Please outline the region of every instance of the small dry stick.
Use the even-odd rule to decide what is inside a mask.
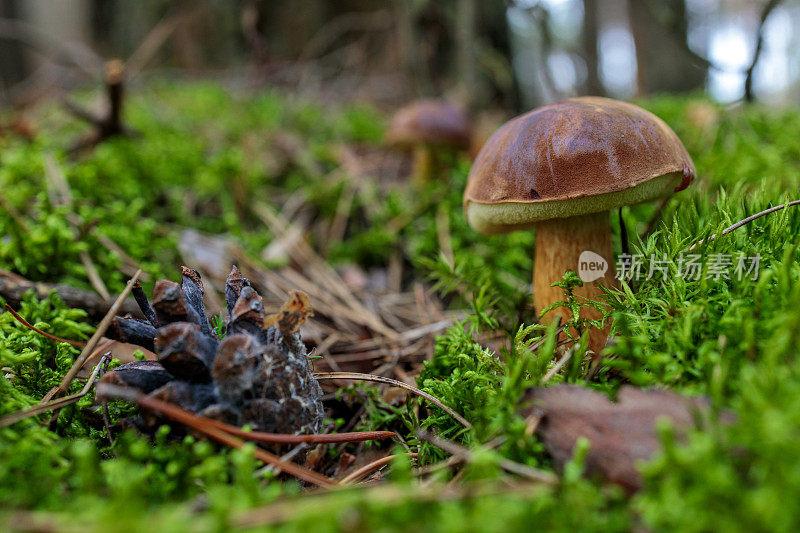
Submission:
[[[794,200],[781,205],[772,207],[750,216],[724,229],[719,236],[725,235],[751,222],[756,219],[791,206],[800,205],[800,200]],[[687,251],[691,251],[703,244],[715,240],[718,236],[715,233],[706,240],[701,240],[689,247]]]
[[[100,383],[97,388],[97,394],[102,397],[114,397],[135,402],[143,408],[158,412],[175,421],[185,425],[209,437],[233,448],[240,449],[245,445],[245,441],[230,434],[213,424],[209,424],[209,419],[194,414],[179,407],[145,395],[133,389]],[[284,461],[279,457],[260,448],[256,448],[253,455],[262,462],[276,466],[285,472],[304,481],[323,487],[330,487],[337,486],[336,482],[318,473],[291,462]]]
[[[121,135],[131,135],[132,131],[125,127],[122,122],[125,71],[124,64],[121,60],[115,59],[106,62],[104,68],[104,82],[107,95],[108,107],[104,116],[97,117],[87,111],[68,101],[64,102],[67,110],[77,117],[90,123],[95,130],[86,137],[76,142],[69,151],[73,153],[78,153],[85,149],[94,147],[112,136]]]
[[[414,473],[415,476],[420,477],[428,475],[438,471],[458,465],[464,462],[463,456],[451,455],[448,459],[443,461],[420,468]],[[484,449],[492,450],[497,448],[506,442],[506,437],[501,436],[495,438],[483,445]]]
[[[57,394],[65,392],[92,352],[97,344],[105,333],[114,317],[124,301],[130,293],[134,285],[142,272],[140,268],[134,275],[123,290],[98,326],[97,329],[79,355],[71,368],[61,381]]]
[[[16,423],[20,421],[54,409],[59,409],[76,402],[88,394],[91,387],[94,383],[100,370],[110,358],[110,354],[105,354],[95,367],[82,390],[75,394],[60,399],[37,405],[31,408],[8,415],[0,420],[0,427],[5,427]]]
[[[547,336],[543,334],[543,336],[532,344],[529,349],[532,351],[539,349],[547,340]],[[554,334],[556,338],[567,328],[567,324],[560,324],[556,329]],[[560,315],[556,320],[561,320]],[[567,341],[570,339],[566,339]]]
[[[175,12],[167,13],[149,32],[140,43],[137,48],[129,57],[125,62],[125,67],[129,77],[142,70],[147,63],[153,58],[179,25],[192,19],[197,13],[193,13],[191,9],[179,9]]]
[[[553,473],[538,469],[506,459],[500,458],[497,463],[503,470],[531,480],[549,484],[553,484],[557,483],[558,479]],[[466,462],[471,461],[474,455],[472,451],[455,443],[433,435],[422,429],[418,429],[416,434],[421,439],[451,454],[459,457]]]
[[[376,375],[351,372],[322,372],[313,374],[317,380],[337,380],[341,379],[350,380],[370,381],[392,385],[409,391],[420,397],[424,398],[446,412],[466,428],[471,428],[472,424],[455,411],[433,396],[419,389],[401,381]]]
[[[388,455],[388,456],[378,459],[350,473],[338,482],[342,485],[348,485],[358,481],[389,464],[398,456],[395,455]],[[418,453],[411,453],[407,454],[412,458],[418,458]]]
[[[571,358],[575,351],[574,347],[566,351],[564,355],[545,375],[542,380],[540,386],[545,384],[556,375]]]

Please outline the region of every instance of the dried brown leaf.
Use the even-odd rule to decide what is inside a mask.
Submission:
[[[525,399],[532,404],[523,410],[522,416],[540,415],[541,419],[536,430],[559,469],[572,458],[575,444],[581,436],[589,440],[590,446],[586,461],[587,473],[619,485],[632,493],[641,488],[642,480],[636,465],[637,461],[650,459],[659,449],[660,443],[656,430],[656,421],[661,418],[669,419],[679,435],[683,435],[702,420],[702,415],[708,413],[709,405],[705,398],[696,396],[682,396],[668,391],[640,389],[623,385],[618,394],[617,402],[610,401],[604,394],[578,386],[562,384],[547,388],[530,388]]]

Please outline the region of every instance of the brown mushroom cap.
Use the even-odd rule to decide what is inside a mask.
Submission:
[[[501,233],[534,226],[537,221],[589,214],[664,197],[688,186],[696,174],[694,163],[676,134],[658,117],[632,104],[599,97],[580,97],[546,105],[507,122],[487,142],[477,157],[470,173],[464,196],[465,215],[471,226],[484,233]]]
[[[435,144],[451,146],[455,148],[466,149],[470,147],[470,121],[466,114],[458,108],[446,102],[435,100],[420,100],[400,109],[393,117],[386,135],[386,142],[391,145],[402,147],[412,147],[419,144]]]

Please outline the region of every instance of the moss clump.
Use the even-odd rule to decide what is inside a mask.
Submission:
[[[150,85],[131,101],[129,121],[143,137],[109,141],[81,160],[69,161],[60,150],[78,133],[51,109],[42,114],[44,136],[32,145],[0,140],[0,185],[8,202],[22,214],[24,225],[0,208],[0,266],[37,280],[89,286],[78,253],[88,250],[112,291],[121,289],[125,276],[117,271],[124,260],[101,244],[99,236],[111,237],[152,275],[163,276],[180,260],[177,243],[186,226],[234,239],[253,257],[275,238],[253,209],[260,201],[280,206],[293,194],[303,202],[305,215],[327,229],[346,195],[353,194],[342,241],[323,247],[324,234],[313,227],[308,239],[332,261],[380,267],[399,254],[410,280],[429,275],[452,309],[471,309],[471,317],[439,337],[417,384],[466,416],[475,426],[467,431],[439,409],[412,401],[400,407],[383,405],[378,394],[368,393],[366,427],[398,429],[411,444],[420,425],[471,448],[476,455],[451,498],[426,498],[413,482],[408,463],[396,464],[385,487],[397,494],[388,500],[368,491],[337,492],[316,500],[297,498],[284,529],[422,528],[431,530],[550,528],[625,530],[640,526],[654,530],[743,529],[794,529],[800,512],[787,496],[797,493],[800,355],[800,210],[794,207],[769,215],[697,249],[701,263],[723,255],[760,257],[760,277],[710,276],[707,266],[695,280],[678,275],[677,264],[690,245],[759,210],[790,200],[800,184],[800,112],[745,107],[729,111],[682,98],[661,98],[643,103],[678,131],[696,162],[700,180],[665,205],[648,236],[638,239],[657,207],[646,204],[622,210],[634,254],[642,254],[643,279],[656,258],[675,265],[608,295],[615,338],[602,365],[593,369],[580,346],[550,381],[575,383],[610,393],[627,383],[709,395],[715,410],[732,409],[739,419],[728,427],[717,423],[679,443],[664,429],[665,452],[645,468],[647,488],[633,499],[581,477],[580,453],[555,485],[496,495],[483,487],[506,487],[500,457],[551,470],[548,456],[517,413],[524,387],[540,383],[558,356],[554,331],[535,326],[528,289],[535,236],[531,231],[486,239],[468,228],[461,213],[461,196],[469,164],[462,159],[449,166],[449,186],[436,182],[410,196],[403,181],[387,183],[382,174],[354,179],[336,155],[341,143],[376,148],[384,120],[364,105],[329,111],[272,91],[242,99],[212,84]],[[239,511],[299,493],[298,487],[259,469],[248,452],[229,452],[192,439],[169,443],[162,432],[152,444],[128,433],[109,448],[89,398],[63,411],[53,431],[30,419],[0,432],[0,466],[0,502],[4,508],[52,511],[47,520],[101,530],[110,527],[213,530],[235,525]],[[0,316],[0,356],[4,369],[0,382],[0,415],[35,404],[68,368],[77,352],[23,330],[5,313]],[[92,331],[80,315],[52,298],[41,303],[26,299],[21,314],[39,327],[62,337],[82,339]],[[65,171],[84,234],[79,240],[64,220],[67,208],[49,205],[42,156],[49,149]],[[441,234],[449,234],[454,262],[441,256]],[[441,488],[455,473],[443,468],[431,486]],[[445,455],[425,444],[422,461],[431,462]],[[710,120],[698,121],[694,107],[711,108]],[[614,216],[615,241],[619,244],[619,224]]]

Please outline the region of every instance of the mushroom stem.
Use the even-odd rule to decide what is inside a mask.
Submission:
[[[551,286],[554,282],[559,281],[568,269],[581,273],[579,262],[581,254],[585,251],[593,252],[603,258],[607,267],[604,276],[599,278],[598,282],[610,286],[617,286],[608,211],[580,216],[543,221],[536,224],[536,240],[533,283],[534,305],[537,313],[553,303],[564,299],[563,289]],[[589,348],[595,352],[596,358],[605,345],[609,327],[607,326],[602,330],[594,328],[590,331]],[[603,295],[596,282],[584,282],[583,287],[576,287],[574,293],[580,298],[598,300]],[[562,306],[549,312],[542,320],[547,323],[560,315],[564,321],[571,317],[570,310]],[[582,318],[599,319],[602,315],[599,311],[592,308],[584,308],[581,314]],[[593,266],[589,260],[584,266],[584,272],[598,272],[603,270],[598,260]]]
[[[436,164],[436,159],[434,149],[430,146],[426,144],[419,144],[414,148],[413,175],[412,180],[415,186],[422,187],[431,181],[435,172]]]

